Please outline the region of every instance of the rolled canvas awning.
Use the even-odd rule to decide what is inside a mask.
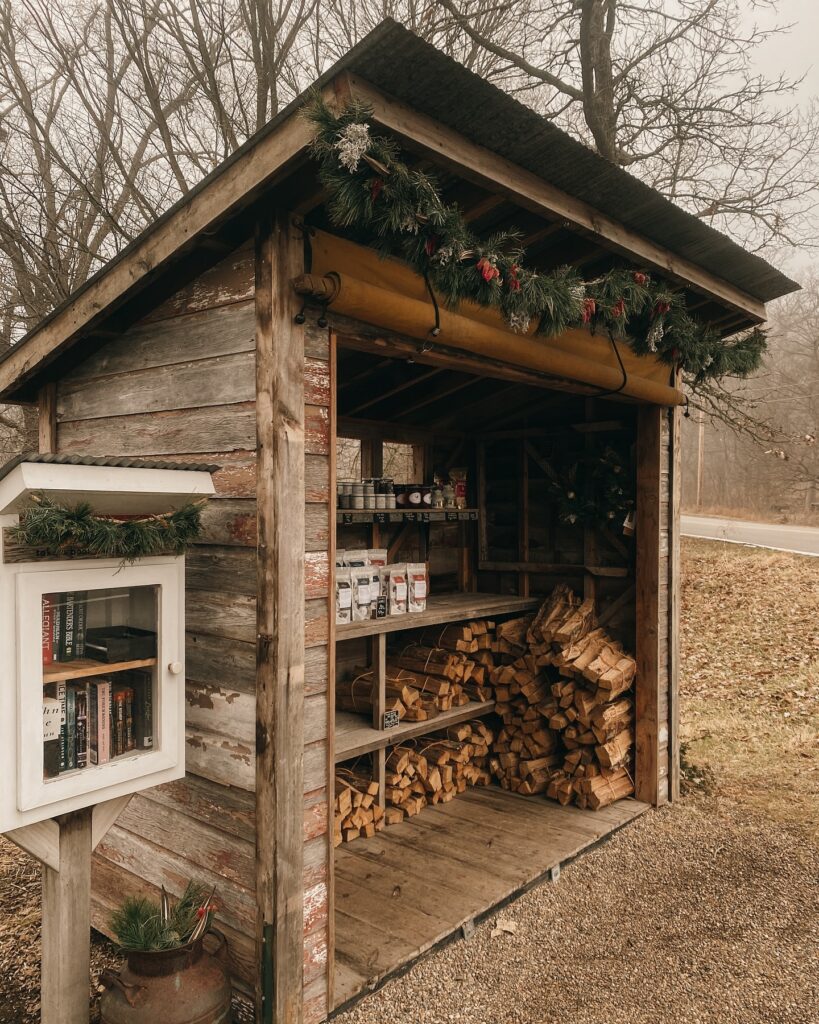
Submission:
[[[465,302],[457,313],[440,309],[440,333],[435,340],[442,345],[523,368],[603,389],[619,390],[622,394],[641,401],[667,406],[684,404],[684,393],[669,384],[672,369],[653,356],[636,356],[627,343],[618,342],[618,351],[628,378],[622,387],[623,375],[608,336],[593,336],[589,330],[575,328],[553,339],[535,336],[533,327],[528,334],[513,334],[496,311]],[[331,308],[348,316],[424,341],[429,341],[435,313],[423,279],[398,259],[382,259],[375,251],[318,230],[312,237],[312,277],[318,278],[337,273],[340,284]]]

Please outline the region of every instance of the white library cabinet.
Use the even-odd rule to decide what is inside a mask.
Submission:
[[[23,551],[11,542],[8,531],[33,493],[43,493],[68,505],[85,499],[100,513],[119,515],[161,513],[214,492],[209,472],[192,470],[43,463],[35,461],[17,466],[0,478],[0,770],[0,834],[182,777],[185,771],[184,555],[150,556],[126,565],[115,559],[83,558],[50,559],[42,553]]]

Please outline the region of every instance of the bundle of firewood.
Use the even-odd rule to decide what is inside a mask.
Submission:
[[[335,780],[334,828],[334,845],[338,846],[343,841],[349,842],[360,836],[369,837],[382,830],[386,822],[385,809],[378,804],[378,784],[372,778],[350,769],[337,768]]]
[[[549,730],[559,734],[564,754],[559,770],[553,772],[546,788],[547,795],[565,804],[574,799],[580,806],[598,809],[634,792],[631,770],[633,758],[633,701],[629,695],[636,673],[636,662],[603,629],[596,627],[594,603],[591,599],[582,602],[565,584],[557,587],[538,612],[529,629],[529,651],[538,669],[558,676],[551,683],[549,696],[537,709],[548,721]]]
[[[397,711],[400,720],[424,722],[434,718],[441,712],[468,703],[469,697],[465,695],[463,686],[445,677],[408,669],[389,661],[386,667],[385,689],[386,693],[385,711]],[[376,680],[372,668],[360,667],[353,670],[353,677],[336,683],[336,707],[342,710],[371,714],[376,697]]]
[[[471,785],[486,785],[492,780],[486,765],[494,735],[484,722],[477,720],[449,727],[440,733],[422,737],[389,750],[386,760],[385,790],[386,808],[380,808],[377,802],[378,784],[359,770],[337,769],[336,782],[334,843],[349,842],[359,837],[369,837],[382,829],[419,813],[425,806],[448,802]]]

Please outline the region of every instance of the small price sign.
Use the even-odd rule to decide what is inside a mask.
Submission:
[[[388,515],[384,512],[376,512],[374,515],[374,523],[383,525],[388,523]]]
[[[457,510],[446,510],[445,514],[445,518],[447,522],[454,522],[458,521],[458,514]]]
[[[472,521],[477,521],[478,519],[478,511],[476,510],[471,510],[469,513],[469,519]]]
[[[404,512],[404,522],[417,522],[417,513],[413,512]]]
[[[384,713],[383,718],[383,729],[386,730],[395,728],[399,725],[400,720],[398,711],[392,710]]]
[[[421,522],[426,523],[431,522],[431,514],[427,511],[423,511],[421,514]]]
[[[342,524],[348,525],[353,523],[353,516],[351,512],[344,512],[342,515]]]

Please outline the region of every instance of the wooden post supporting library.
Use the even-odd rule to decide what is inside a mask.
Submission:
[[[42,864],[41,991],[41,1024],[88,1024],[90,1005],[90,906],[91,858],[93,851],[128,803],[130,796],[125,796],[8,832],[5,836]]]

